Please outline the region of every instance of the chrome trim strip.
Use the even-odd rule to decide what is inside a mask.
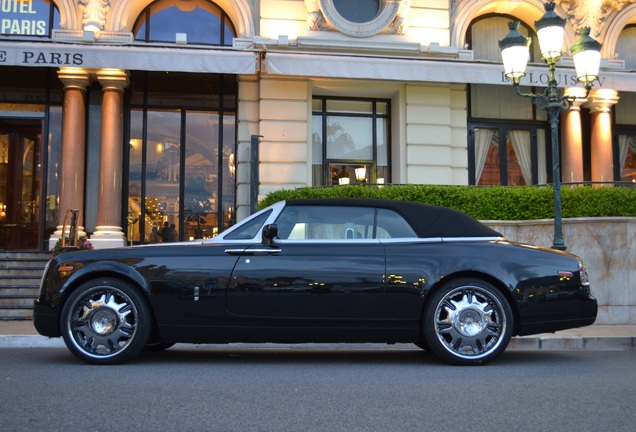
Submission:
[[[506,241],[506,237],[444,237],[440,240],[445,243],[481,242]]]
[[[225,249],[225,253],[232,255],[238,255],[245,254],[249,255],[259,253],[265,253],[269,254],[274,253],[279,253],[283,251],[281,249],[265,248],[243,248],[241,249]]]
[[[380,243],[386,244],[399,243],[422,243],[426,244],[433,243],[440,243],[444,240],[440,237],[426,238],[418,238],[415,237],[411,238],[393,238],[379,239]]]
[[[300,239],[296,240],[292,239],[287,239],[283,240],[275,239],[275,245],[298,244],[364,244],[379,244],[381,240],[377,239]]]
[[[227,249],[224,251],[227,255],[228,254],[234,255],[241,254],[247,249],[245,248],[243,248],[241,249]]]

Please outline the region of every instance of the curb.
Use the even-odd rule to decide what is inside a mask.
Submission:
[[[583,349],[592,350],[630,350],[636,348],[636,337],[628,336],[583,336],[561,337],[547,336],[549,337],[533,336],[526,336],[524,337],[516,337],[512,339],[507,349],[518,350],[579,350]]]
[[[66,346],[61,338],[49,338],[37,335],[0,335],[0,348],[61,348]]]
[[[512,350],[629,350],[636,349],[636,337],[628,336],[578,336],[566,337],[544,336],[513,337],[507,349]],[[250,347],[255,348],[298,349],[343,349],[346,345],[347,349],[396,349],[412,349],[412,344],[398,344],[392,345],[382,344],[296,344],[292,345],[284,344],[224,344],[225,347],[240,348]],[[65,344],[61,338],[49,338],[38,335],[0,335],[0,348],[64,348]]]

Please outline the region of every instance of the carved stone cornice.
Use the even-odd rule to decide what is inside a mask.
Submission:
[[[591,37],[598,39],[601,33],[607,19],[612,13],[621,11],[627,5],[636,2],[636,0],[599,0],[595,1],[585,0],[555,0],[567,14],[567,18],[573,28],[578,29],[582,27],[591,27]]]

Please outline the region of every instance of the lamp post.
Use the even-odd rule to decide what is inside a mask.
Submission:
[[[549,70],[549,79],[547,87],[543,93],[522,93],[519,88],[520,80],[525,75],[529,53],[530,39],[522,35],[518,30],[519,22],[510,22],[509,27],[510,31],[503,40],[499,41],[506,77],[511,80],[517,94],[531,99],[536,108],[547,111],[551,128],[551,147],[553,175],[554,205],[554,235],[552,249],[566,250],[562,232],[561,178],[559,162],[559,150],[558,125],[560,112],[570,108],[576,97],[564,95],[562,90],[558,88],[556,76],[556,64],[561,57],[564,34],[565,20],[554,12],[555,2],[548,2],[544,4],[546,13],[535,24],[543,60],[547,63]],[[581,38],[569,48],[573,56],[578,81],[584,84],[586,91],[582,98],[586,98],[591,90],[593,81],[597,80],[600,63],[600,54],[601,44],[589,36],[590,30],[587,26],[580,29]]]

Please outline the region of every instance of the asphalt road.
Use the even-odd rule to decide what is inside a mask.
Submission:
[[[430,354],[417,350],[336,350],[259,348],[253,349],[228,349],[223,347],[179,345],[163,353],[144,353],[129,364],[107,367],[91,366],[78,362],[65,348],[0,348],[0,431],[183,431],[480,431],[632,431],[636,422],[636,350],[614,351],[506,351],[496,362],[480,367],[457,367],[440,364]]]

